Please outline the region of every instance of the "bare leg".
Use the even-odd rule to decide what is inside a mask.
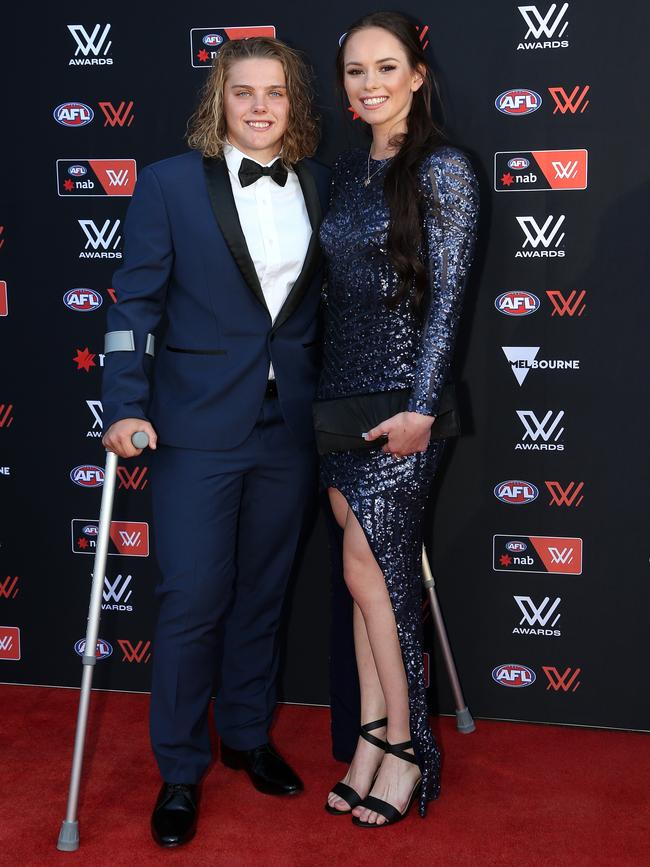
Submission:
[[[339,491],[329,491],[336,518],[344,528],[343,555],[344,574],[347,585],[355,601],[355,643],[361,686],[362,723],[377,717],[365,717],[366,711],[382,717],[380,698],[384,699],[388,719],[387,738],[390,744],[410,740],[408,689],[393,612],[384,577],[370,549],[364,533],[356,517]],[[371,792],[376,797],[389,802],[399,810],[403,810],[420,773],[418,767],[386,753]],[[357,806],[352,812],[363,821],[381,824],[386,820],[374,812]],[[355,765],[362,746],[367,747],[376,754],[377,750],[360,740],[346,782],[354,788],[352,771],[358,772]],[[367,761],[364,763],[366,785],[356,789],[362,796],[368,793]],[[330,802],[338,809],[346,807],[336,796],[330,796]],[[366,630],[356,624],[362,620]],[[344,524],[342,520],[344,512],[343,503],[346,507]]]

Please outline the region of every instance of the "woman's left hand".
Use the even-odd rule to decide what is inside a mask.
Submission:
[[[388,442],[382,447],[384,452],[392,454],[395,458],[399,458],[426,450],[430,440],[430,433],[435,417],[413,412],[401,412],[383,422],[365,434],[366,441],[372,441],[384,436],[388,436]]]

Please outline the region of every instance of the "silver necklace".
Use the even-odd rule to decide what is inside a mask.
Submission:
[[[380,161],[379,167],[370,175],[370,152],[369,150],[367,161],[367,178],[363,182],[364,186],[369,186],[371,179],[381,171],[384,167],[393,158],[390,157]]]

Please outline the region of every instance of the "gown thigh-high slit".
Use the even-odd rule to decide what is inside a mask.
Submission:
[[[321,227],[321,242],[327,261],[328,280],[323,299],[325,319],[323,366],[317,398],[324,399],[410,388],[409,410],[435,416],[442,388],[447,380],[463,292],[473,250],[478,204],[476,181],[469,162],[461,152],[446,146],[435,151],[420,165],[418,181],[422,203],[423,242],[421,256],[428,273],[429,290],[423,315],[416,315],[408,297],[391,307],[385,303],[398,286],[398,277],[387,250],[389,214],[383,192],[383,172],[380,167],[370,184],[365,184],[368,154],[360,148],[341,155],[334,169],[331,204]],[[397,459],[380,449],[334,452],[321,457],[321,483],[342,493],[357,519],[385,579],[395,621],[408,688],[411,739],[422,777],[419,812],[424,817],[427,803],[438,796],[440,789],[440,751],[430,729],[424,675],[422,641],[422,586],[421,555],[423,511],[442,451],[442,441],[432,438],[426,451]]]

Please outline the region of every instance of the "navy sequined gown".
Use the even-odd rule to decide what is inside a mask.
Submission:
[[[424,160],[419,170],[424,236],[422,259],[428,269],[430,289],[423,323],[419,323],[406,299],[391,310],[384,302],[397,290],[398,278],[387,252],[388,209],[383,194],[383,180],[388,164],[370,160],[371,182],[367,186],[368,152],[360,149],[343,153],[333,172],[331,205],[319,231],[328,266],[328,283],[324,295],[325,320],[324,363],[317,397],[324,399],[398,389],[412,389],[408,410],[435,416],[451,360],[465,282],[472,258],[478,210],[478,193],[475,177],[467,158],[457,149],[441,147]],[[380,450],[330,453],[322,458],[321,473],[324,485],[339,489],[356,515],[385,578],[395,617],[409,690],[411,737],[423,779],[419,809],[424,816],[427,802],[438,796],[440,754],[429,725],[424,680],[421,634],[421,547],[423,510],[440,455],[441,441],[432,440],[427,451],[398,460]]]

